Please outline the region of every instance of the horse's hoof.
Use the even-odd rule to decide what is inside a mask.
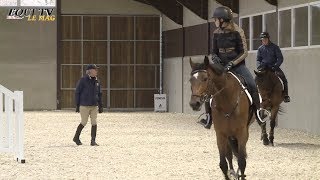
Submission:
[[[270,142],[271,146],[274,146],[274,143],[272,142]]]
[[[230,180],[237,180],[238,178],[234,170],[228,170],[228,171],[227,175]]]
[[[263,144],[267,146],[268,144],[269,146],[269,142],[268,138],[264,138],[263,140]]]

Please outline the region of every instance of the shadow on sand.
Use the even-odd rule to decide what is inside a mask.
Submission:
[[[295,148],[299,149],[314,150],[320,150],[320,144],[316,144],[304,143],[276,143],[275,145],[276,147],[291,148],[289,149]]]

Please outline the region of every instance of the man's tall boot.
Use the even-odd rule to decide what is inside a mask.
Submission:
[[[290,98],[288,94],[288,83],[286,82],[284,82],[284,89],[283,93],[284,97],[284,102],[286,103],[290,102]]]
[[[92,125],[91,130],[91,146],[99,146],[95,141],[96,137],[97,127],[97,125]]]
[[[82,144],[79,138],[82,130],[84,127],[81,123],[78,125],[78,126],[75,134],[73,140],[77,145],[82,145]]]

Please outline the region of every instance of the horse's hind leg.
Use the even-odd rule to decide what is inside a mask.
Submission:
[[[270,126],[269,139],[272,146],[274,146],[274,130],[276,123],[276,119],[279,109],[279,105],[278,107],[274,107],[271,109]]]
[[[257,117],[256,119],[258,123],[261,128],[261,132],[262,130],[261,135],[261,140],[263,140],[263,144],[266,145],[270,144],[269,143],[268,135],[266,131],[266,122],[263,123],[261,122],[260,121]]]

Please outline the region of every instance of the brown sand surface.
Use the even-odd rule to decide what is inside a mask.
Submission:
[[[197,115],[174,113],[135,112],[129,113],[109,112],[98,115],[98,127],[97,142],[100,147],[90,147],[90,122],[84,129],[81,135],[83,146],[76,146],[72,141],[73,135],[80,120],[80,115],[74,112],[58,111],[56,112],[25,112],[25,164],[19,164],[13,160],[13,155],[5,153],[0,153],[0,179],[138,179],[196,179],[207,180],[224,179],[219,166],[219,159],[214,130],[208,130],[196,123]],[[301,180],[320,179],[320,136],[315,136],[299,131],[277,128],[275,132],[275,147],[263,146],[260,140],[260,129],[256,122],[250,126],[250,138],[247,145],[248,158],[246,171],[247,179],[290,180],[297,179]]]

